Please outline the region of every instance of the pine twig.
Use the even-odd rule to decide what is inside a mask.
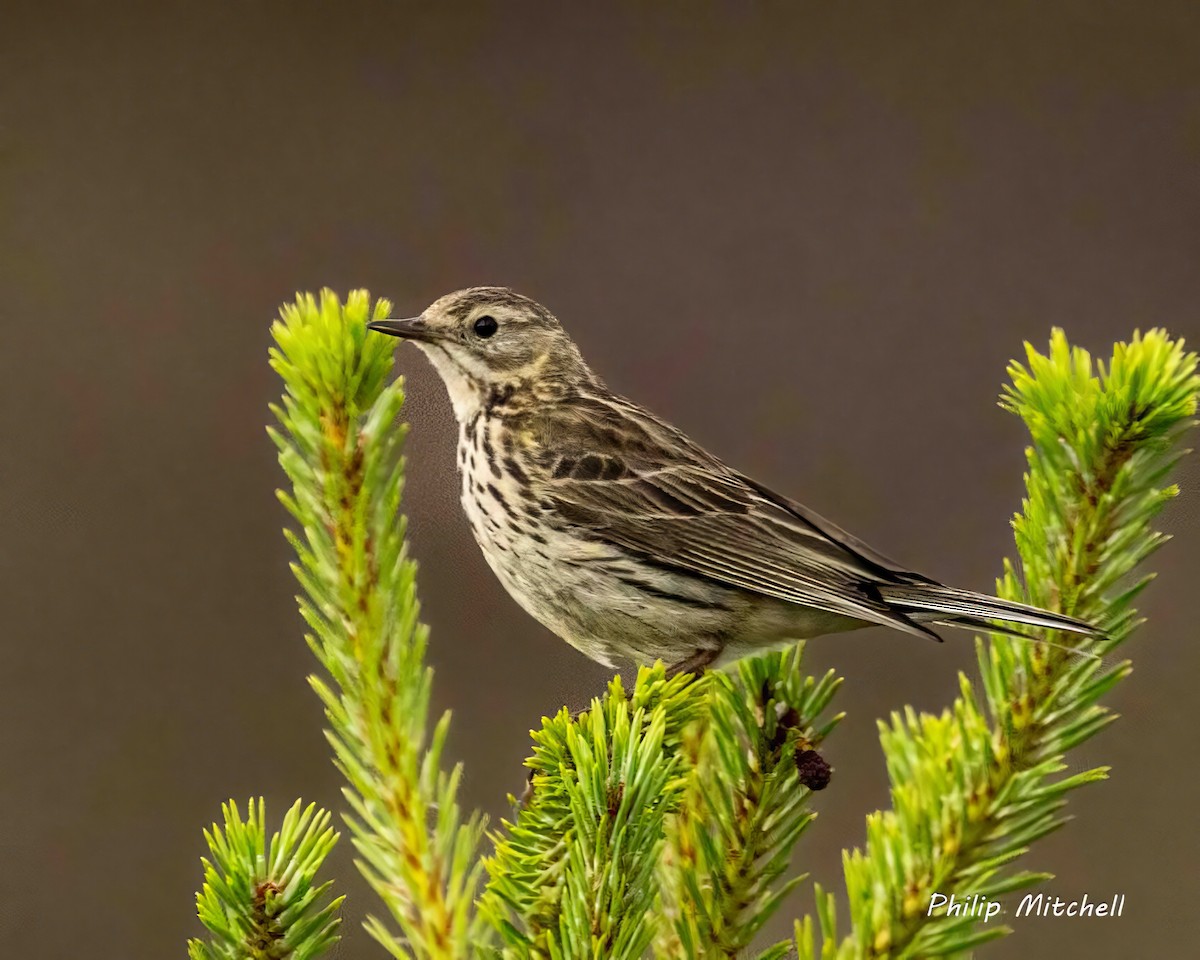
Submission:
[[[223,824],[204,831],[210,857],[202,859],[205,883],[197,897],[198,916],[213,935],[209,942],[193,938],[188,944],[190,960],[313,960],[338,941],[340,897],[329,901],[328,894],[333,881],[316,884],[316,873],[339,837],[329,825],[331,815],[312,804],[302,810],[299,799],[286,813],[281,828],[266,845],[265,805],[262,799],[249,801],[244,821],[234,801],[222,805]]]
[[[852,933],[838,941],[834,896],[817,888],[818,919],[797,923],[796,942],[800,958],[931,957],[955,955],[1010,931],[1001,924],[980,925],[974,916],[929,915],[932,893],[996,897],[1046,879],[1047,875],[1009,868],[1032,844],[1065,822],[1061,812],[1071,789],[1105,777],[1107,767],[1063,777],[1065,753],[1116,719],[1098,700],[1131,671],[1128,661],[1112,664],[1101,658],[1126,640],[1140,622],[1131,603],[1151,578],[1125,583],[1132,570],[1167,539],[1151,528],[1152,520],[1178,489],[1161,484],[1180,455],[1174,443],[1192,425],[1200,389],[1196,356],[1156,329],[1116,347],[1111,363],[1094,372],[1091,358],[1055,330],[1047,356],[1027,346],[1028,367],[1014,363],[1001,405],[1022,417],[1032,434],[1023,513],[1013,521],[1025,586],[1009,561],[997,593],[1091,620],[1105,629],[1108,640],[1081,643],[1077,652],[997,635],[976,641],[984,695],[982,708],[968,678],[960,676],[961,696],[938,717],[907,710],[880,727],[892,785],[893,809],[869,816],[866,850],[846,854],[845,873]],[[1059,634],[1044,638],[1059,645],[1072,642]],[[818,953],[815,932],[819,926],[824,941]]]
[[[735,674],[717,673],[711,677],[705,723],[692,727],[685,747],[692,770],[682,805],[668,821],[668,845],[659,874],[662,890],[660,911],[665,922],[655,951],[659,958],[734,958],[742,955],[788,893],[806,877],[800,874],[779,883],[788,870],[794,846],[816,815],[808,807],[810,792],[827,786],[830,767],[816,751],[842,716],[820,719],[841,682],[831,670],[819,682],[801,672],[803,643],[789,650],[741,661]],[[785,942],[768,949],[761,959],[786,955],[791,945]]]
[[[483,871],[476,855],[484,824],[477,814],[464,822],[456,798],[461,769],[441,769],[449,714],[428,730],[431,671],[424,664],[426,628],[418,622],[414,563],[406,556],[404,519],[397,517],[403,482],[402,431],[394,422],[404,401],[402,381],[388,382],[393,362],[391,341],[367,333],[366,321],[387,317],[391,305],[381,299],[371,311],[366,291],[351,293],[343,307],[328,289],[316,300],[309,294],[284,307],[272,330],[271,364],[287,387],[282,403],[271,407],[283,430],[268,429],[293,489],[278,496],[301,527],[301,533],[284,530],[299,559],[291,566],[305,593],[296,599],[311,633],[306,638],[329,678],[309,677],[324,704],[336,764],[348,782],[344,792],[353,812],[346,817],[358,855],[358,867],[386,905],[402,936],[398,938],[381,918],[369,917],[366,929],[395,956],[437,960],[468,957],[485,930],[474,921],[471,904]]]
[[[589,710],[574,718],[565,708],[535,731],[530,795],[513,822],[505,822],[493,836],[496,853],[486,861],[491,880],[480,902],[481,913],[501,932],[505,944],[492,955],[508,958],[603,958],[635,960],[643,955],[656,931],[649,916],[655,900],[654,872],[662,851],[665,817],[678,805],[686,773],[680,753],[682,732],[698,712],[701,696],[688,675],[667,679],[662,664],[640,670],[632,693],[626,693],[618,676]]]

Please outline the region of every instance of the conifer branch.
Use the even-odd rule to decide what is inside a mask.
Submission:
[[[643,956],[655,932],[650,914],[655,900],[654,873],[664,844],[664,817],[678,805],[687,772],[680,754],[681,737],[704,701],[688,675],[667,679],[662,664],[640,670],[632,694],[627,694],[617,676],[602,699],[594,699],[591,709],[573,718],[565,708],[534,732],[534,754],[527,762],[532,772],[530,794],[513,822],[505,822],[493,836],[496,852],[486,861],[490,881],[480,903],[481,912],[502,934],[505,945],[494,954],[508,958],[557,958],[598,957],[632,960]]]
[[[1062,825],[1067,793],[1079,786],[1105,777],[1107,767],[1063,777],[1065,753],[1109,724],[1116,716],[1098,700],[1130,672],[1130,664],[1100,659],[1126,640],[1140,622],[1131,603],[1151,577],[1126,582],[1136,566],[1166,540],[1150,523],[1177,488],[1162,483],[1180,455],[1174,443],[1192,425],[1200,389],[1196,356],[1157,329],[1116,346],[1111,362],[1094,373],[1091,358],[1055,330],[1047,356],[1027,346],[1027,367],[1013,362],[1001,406],[1021,416],[1032,434],[1023,511],[1013,522],[1024,586],[1008,560],[997,593],[1089,620],[1105,629],[1107,640],[1076,643],[1077,652],[1059,645],[1075,642],[1051,632],[1038,643],[998,635],[976,640],[984,706],[965,676],[960,677],[961,693],[952,708],[937,716],[905,710],[880,727],[892,785],[893,808],[868,817],[866,849],[845,854],[845,873],[852,933],[838,942],[834,896],[816,888],[818,919],[797,923],[796,944],[800,958],[935,957],[957,954],[1008,932],[1007,926],[978,924],[972,916],[929,915],[931,893],[995,896],[1036,883],[1049,875],[1012,870],[1010,866],[1033,842]],[[823,945],[817,950],[815,928],[820,927]]]
[[[473,921],[471,906],[482,873],[477,853],[484,825],[477,814],[464,822],[456,798],[461,769],[441,769],[449,714],[428,730],[431,672],[424,662],[427,629],[418,622],[414,563],[407,557],[404,520],[397,515],[403,486],[402,429],[394,423],[404,399],[402,381],[387,382],[393,365],[392,343],[365,330],[367,320],[387,318],[391,305],[381,299],[371,311],[366,291],[351,293],[343,307],[328,289],[316,300],[309,294],[284,307],[272,330],[271,364],[287,387],[281,404],[271,407],[283,430],[268,429],[293,489],[278,496],[301,527],[301,534],[284,530],[299,559],[291,566],[305,593],[296,600],[311,632],[306,638],[329,678],[309,677],[324,705],[336,764],[349,783],[343,791],[353,812],[346,817],[358,855],[357,866],[383,900],[402,935],[398,938],[381,918],[368,917],[367,930],[395,956],[439,960],[472,956],[472,942],[485,931]]]
[[[831,670],[819,682],[801,672],[803,643],[789,650],[740,662],[736,674],[716,673],[710,678],[706,723],[689,728],[684,749],[692,769],[680,809],[668,820],[668,845],[659,874],[662,891],[659,910],[665,923],[654,952],[661,958],[727,958],[740,957],[788,893],[805,878],[801,874],[779,883],[789,866],[793,848],[816,814],[808,810],[809,791],[826,787],[830,768],[816,751],[842,715],[823,722],[819,719],[841,682]],[[786,941],[763,953],[762,958],[782,956],[791,948]]]
[[[486,863],[491,879],[479,906],[506,941],[493,955],[507,958],[642,957],[656,939],[655,955],[665,957],[732,957],[749,944],[789,890],[803,878],[773,886],[786,870],[793,845],[814,816],[806,807],[810,787],[823,788],[829,775],[815,750],[840,717],[817,723],[840,682],[830,673],[817,683],[799,673],[801,645],[789,651],[744,661],[736,679],[721,673],[667,680],[661,664],[641,670],[631,696],[616,679],[590,710],[573,719],[565,709],[534,734],[531,793],[515,820],[494,833],[495,853]],[[781,955],[789,944],[781,944],[769,956]]]
[[[198,916],[213,935],[208,942],[193,938],[188,944],[190,960],[313,960],[338,941],[340,897],[329,901],[328,893],[333,881],[316,884],[316,873],[339,837],[329,825],[330,815],[311,804],[302,810],[299,799],[286,813],[280,830],[266,843],[264,802],[249,800],[245,821],[233,800],[222,806],[223,824],[204,831],[210,857],[202,859],[205,883],[197,897]]]

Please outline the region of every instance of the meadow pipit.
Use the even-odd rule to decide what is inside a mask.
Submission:
[[[945,585],[897,564],[807,508],[737,472],[645,409],[607,390],[555,317],[541,305],[504,287],[474,287],[441,297],[417,318],[372,322],[369,328],[412,341],[426,354],[446,384],[459,426],[458,465],[461,476],[461,502],[487,562],[510,594],[529,614],[588,656],[612,667],[618,657],[645,664],[661,657],[673,672],[695,672],[803,639],[878,623],[938,640],[931,624],[995,631],[994,620],[1093,636],[1096,629],[1071,617]]]

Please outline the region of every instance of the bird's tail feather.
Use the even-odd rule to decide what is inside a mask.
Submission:
[[[988,621],[997,620],[1078,634],[1099,639],[1104,635],[1098,628],[1082,620],[1013,601],[1006,600],[971,591],[935,584],[911,584],[880,584],[877,589],[882,599],[899,612],[906,614],[923,613],[937,615],[937,622],[945,625],[1009,633],[1028,638],[1027,634],[1013,630],[999,630]]]
[[[1109,663],[1111,659],[1093,651],[1049,640],[1020,630],[1010,624],[1000,624],[989,620],[978,618],[962,616],[949,619],[931,619],[923,621],[929,624],[1001,635],[1036,643],[1042,643],[1062,651],[1069,656]]]

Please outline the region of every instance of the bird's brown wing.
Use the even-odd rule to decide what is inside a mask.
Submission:
[[[656,564],[691,573],[752,592],[922,634],[931,632],[889,608],[876,591],[875,584],[924,581],[812,512],[733,471],[665,424],[642,414],[632,424],[625,409],[621,441],[605,445],[578,416],[554,430],[558,458],[543,492],[565,520]]]

